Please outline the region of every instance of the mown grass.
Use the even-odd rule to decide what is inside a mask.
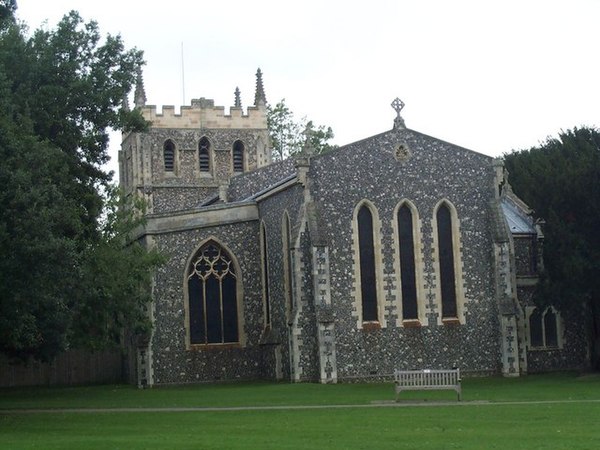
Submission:
[[[402,395],[404,407],[370,407],[366,406],[394,398],[391,384],[343,384],[337,385],[252,383],[175,387],[139,390],[125,386],[105,386],[0,390],[0,438],[0,449],[41,448],[47,449],[92,448],[129,449],[146,448],[275,449],[328,448],[357,449],[402,448],[493,448],[528,449],[533,448],[600,449],[600,377],[564,373],[532,376],[515,379],[493,378],[476,378],[463,380],[463,402],[457,403],[453,392],[408,392]],[[95,412],[11,413],[10,409],[35,408],[126,408],[261,406],[293,405],[365,405],[361,407],[306,409],[174,412],[170,411],[145,412]],[[450,400],[453,404],[429,406],[433,400]]]

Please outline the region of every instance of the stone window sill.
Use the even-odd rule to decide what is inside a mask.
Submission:
[[[363,322],[362,326],[362,330],[365,332],[370,332],[377,331],[381,329],[381,324],[377,321],[371,321],[367,322]]]
[[[190,351],[218,351],[225,350],[238,349],[242,348],[241,343],[215,343],[213,344],[191,344],[188,349]]]
[[[421,322],[417,319],[411,319],[409,320],[403,320],[402,325],[406,328],[418,328],[422,327],[422,326]]]
[[[442,321],[443,325],[453,326],[457,326],[460,325],[460,320],[457,318],[443,318]]]

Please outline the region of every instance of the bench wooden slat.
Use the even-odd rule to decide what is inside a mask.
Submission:
[[[457,391],[458,401],[461,401],[461,386],[460,369],[436,370],[426,369],[420,370],[395,370],[394,375],[396,398],[398,402],[400,392],[404,390],[430,390],[451,389]]]

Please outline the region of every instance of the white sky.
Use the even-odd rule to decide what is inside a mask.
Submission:
[[[185,69],[185,105],[193,98],[206,97],[227,108],[233,104],[235,86],[240,86],[244,108],[253,103],[256,68],[261,67],[267,99],[272,105],[283,98],[298,119],[305,115],[319,125],[331,125],[336,136],[333,143],[341,145],[391,129],[395,113],[389,104],[398,96],[406,103],[403,114],[407,127],[491,156],[536,145],[547,137],[575,126],[600,126],[600,0],[505,0],[501,1],[439,0],[302,1],[236,0],[162,1],[144,0],[18,0],[17,16],[35,30],[45,19],[52,28],[67,11],[77,9],[85,20],[97,20],[102,33],[121,34],[127,47],[137,47],[145,51],[144,81],[149,104],[181,106],[183,98],[182,77],[182,43]],[[120,143],[112,141],[110,153],[115,161]],[[116,161],[109,167],[116,170]]]

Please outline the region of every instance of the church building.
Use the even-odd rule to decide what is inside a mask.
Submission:
[[[580,312],[536,307],[531,297],[543,265],[543,224],[512,191],[501,161],[407,128],[401,115],[403,102],[394,100],[389,130],[316,156],[306,147],[301,154],[276,163],[272,161],[262,75],[258,70],[254,105],[243,110],[238,89],[229,111],[206,98],[196,99],[176,113],[174,106],[148,106],[140,76],[134,104],[151,124],[146,132],[124,134],[119,158],[121,186],[127,194],[143,196],[148,204],[147,221],[137,238],[167,256],[167,263],[156,271],[151,288],[153,300],[147,311],[154,325],[150,338],[136,342],[133,377],[139,386],[255,379],[327,382],[387,379],[395,369],[460,368],[463,373],[517,376],[531,372],[586,367],[588,354]]]

